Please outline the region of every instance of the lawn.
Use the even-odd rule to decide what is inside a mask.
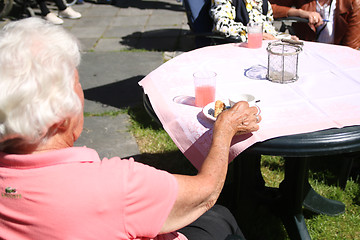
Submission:
[[[350,179],[348,179],[345,189],[341,189],[338,185],[337,180],[338,161],[331,159],[324,161],[324,159],[315,159],[311,161],[309,173],[309,181],[313,188],[320,194],[325,197],[343,202],[346,206],[346,212],[338,216],[333,216],[317,215],[304,210],[305,219],[311,238],[316,240],[329,239],[333,240],[336,239],[342,240],[347,239],[360,239],[360,178],[359,173],[353,173]],[[151,165],[157,168],[166,170],[173,173],[189,174],[191,175],[196,174],[196,170],[182,154],[165,131],[150,118],[142,106],[138,106],[127,111],[131,118],[132,126],[130,130],[137,140],[142,155],[141,162]],[[289,239],[280,220],[269,212],[269,210],[261,206],[255,206],[250,213],[244,213],[243,218],[239,222],[244,233],[248,240],[262,239],[271,240],[271,239],[278,240]],[[262,156],[261,165],[262,174],[267,186],[272,187],[278,187],[284,176],[284,161],[281,157],[267,156]],[[356,162],[357,166],[360,162],[357,158]]]

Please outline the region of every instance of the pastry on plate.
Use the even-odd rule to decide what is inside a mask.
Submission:
[[[217,117],[222,111],[226,109],[226,107],[224,103],[222,101],[218,100],[215,103],[214,113],[214,117],[217,118]]]

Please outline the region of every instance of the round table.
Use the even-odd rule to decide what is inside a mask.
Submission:
[[[317,131],[309,133],[298,134],[274,138],[266,141],[257,143],[250,147],[247,151],[267,155],[274,155],[288,157],[307,157],[316,156],[333,155],[351,152],[360,151],[360,126],[348,126],[350,127],[327,129],[328,130]]]
[[[236,200],[236,207],[237,211],[242,212],[241,208],[247,208],[245,199],[258,202],[267,206],[277,214],[281,218],[286,229],[291,239],[311,239],[304,220],[303,211],[303,207],[315,213],[335,216],[345,212],[345,205],[341,202],[325,198],[319,195],[310,185],[308,181],[308,164],[312,157],[337,155],[342,162],[341,173],[339,177],[339,185],[344,189],[352,166],[353,160],[357,153],[360,152],[360,126],[349,126],[349,127],[329,129],[325,130],[279,137],[260,142],[253,145],[237,157],[234,162],[234,169],[238,177],[235,178],[235,187],[238,193]],[[272,188],[266,187],[260,169],[260,165],[261,155],[283,156],[285,160],[285,177],[278,188]]]

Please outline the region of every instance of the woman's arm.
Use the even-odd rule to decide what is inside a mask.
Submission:
[[[288,12],[288,16],[300,17],[301,18],[308,19],[310,27],[315,31],[314,29],[319,26],[323,24],[323,20],[321,16],[318,12],[314,11],[308,11],[300,9],[292,8],[290,8]],[[314,26],[315,28],[311,27]]]
[[[360,50],[360,2],[356,0],[352,0],[352,10],[348,13],[347,20],[347,29],[345,35],[341,44],[348,46],[352,48]]]
[[[323,20],[320,14],[315,11],[307,11],[299,8],[295,8],[295,2],[286,0],[270,0],[270,1],[273,11],[274,18],[293,17],[298,17],[306,19],[308,19],[309,23],[309,26],[314,30],[312,31],[316,31],[316,27],[317,27],[323,24]]]
[[[228,164],[229,151],[232,138],[237,133],[244,134],[258,130],[259,127],[257,123],[256,116],[258,109],[254,107],[249,108],[247,102],[240,102],[230,109],[225,111],[219,115],[214,126],[212,143],[208,154],[198,174],[195,176],[175,175],[179,185],[179,190],[177,198],[173,207],[161,231],[163,233],[177,230],[191,223],[208,210],[214,205],[222,189],[226,176]]]
[[[273,10],[273,15],[275,19],[278,18],[288,17],[288,12],[290,9],[292,5],[291,1],[272,0],[271,0],[269,0],[271,4],[271,6]]]

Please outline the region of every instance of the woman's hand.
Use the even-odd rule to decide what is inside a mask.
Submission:
[[[263,33],[263,40],[276,40],[276,37],[268,33]]]
[[[249,107],[249,103],[242,101],[237,103],[231,108],[222,112],[218,117],[214,127],[214,136],[219,131],[224,134],[227,131],[233,136],[237,134],[246,134],[258,130],[259,128],[258,124],[261,120],[261,116],[258,115],[259,109],[256,107]]]
[[[300,17],[306,19],[308,19],[308,24],[313,31],[316,32],[316,27],[317,27],[323,24],[323,20],[321,16],[318,12],[314,11],[315,12],[309,11],[307,11],[302,9],[290,8],[288,12],[288,16],[293,16]]]
[[[299,41],[299,38],[297,36],[293,35],[291,35],[291,39],[297,41]]]
[[[316,27],[318,27],[322,25],[323,24],[323,20],[321,16],[318,12],[307,12],[307,17],[309,21],[309,23],[308,23],[310,27],[314,30],[313,28]]]
[[[312,30],[316,32],[316,27],[318,27],[323,24],[323,20],[321,16],[318,12],[314,11],[306,11],[301,9],[297,9],[298,13],[298,16],[302,18],[308,19],[308,24]]]

